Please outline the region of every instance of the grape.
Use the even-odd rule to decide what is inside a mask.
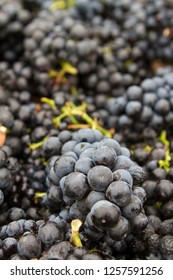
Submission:
[[[103,230],[96,226],[94,222],[92,220],[92,216],[90,212],[89,212],[87,216],[86,217],[84,224],[84,232],[93,240],[97,240],[101,239],[104,235]]]
[[[101,146],[106,146],[113,149],[116,153],[118,156],[121,152],[121,147],[119,143],[115,140],[113,139],[108,139],[107,138],[103,139],[100,143]]]
[[[7,158],[7,154],[6,156],[5,150],[4,152],[1,148],[0,150],[0,168],[4,167],[6,163]]]
[[[44,142],[43,147],[43,153],[45,157],[49,157],[60,153],[62,147],[62,143],[60,141],[58,137],[53,136],[51,137],[50,137]]]
[[[0,205],[3,203],[4,199],[4,195],[2,191],[0,189]]]
[[[133,194],[139,198],[141,200],[142,204],[143,206],[145,202],[146,202],[147,198],[147,197],[146,193],[144,189],[140,187],[135,187],[133,191]]]
[[[47,249],[53,245],[54,243],[59,242],[62,240],[61,232],[60,231],[56,226],[55,224],[51,223],[47,223],[47,224],[40,226],[38,232],[38,239],[42,242],[43,246]]]
[[[7,227],[6,232],[7,236],[10,237],[20,237],[18,236],[22,235],[23,231],[23,228],[18,221],[12,221],[14,222],[10,222]]]
[[[100,165],[98,165],[90,169],[87,176],[88,182],[91,188],[96,191],[105,191],[108,186],[113,180],[113,175],[111,171],[108,167]]]
[[[89,186],[88,185],[86,176],[82,173],[78,172],[73,172],[66,176],[64,183],[64,191],[65,195],[71,198],[73,198],[77,200],[79,200],[86,196],[89,190]]]
[[[116,159],[116,153],[113,149],[108,147],[109,146],[102,146],[98,148],[94,151],[93,160],[96,165],[104,165],[111,169],[114,167]]]
[[[72,245],[67,241],[63,241],[59,242],[60,243],[54,245],[49,249],[48,254],[48,259],[51,260],[65,260],[72,249]]]
[[[0,124],[8,128],[11,128],[13,124],[14,118],[11,112],[10,111],[9,107],[5,106],[0,106]]]
[[[123,155],[119,155],[119,157],[118,155],[115,163],[114,170],[112,171],[115,171],[119,169],[123,169],[128,170],[133,164],[132,160],[128,157]]]
[[[7,258],[12,255],[16,253],[17,251],[17,241],[16,239],[11,237],[7,237],[7,238],[3,240],[2,245],[3,252],[5,257]]]
[[[103,258],[96,252],[92,252],[94,253],[86,253],[86,254],[82,256],[82,260],[103,260]]]
[[[173,237],[171,235],[167,235],[163,237],[162,237],[160,241],[160,245],[159,248],[162,255],[163,253],[163,257],[165,255],[172,255],[173,253],[172,245],[173,239]]]
[[[142,213],[139,213],[138,215],[133,218],[132,218],[131,222],[132,230],[135,232],[141,232],[141,230],[142,230],[146,227],[148,223],[148,219],[146,215]]]
[[[107,199],[113,202],[119,206],[119,207],[123,207],[129,204],[131,199],[131,188],[128,183],[127,183],[124,181],[114,181],[116,182],[112,182],[108,187],[106,191],[106,195]]]
[[[0,169],[0,189],[4,189],[11,186],[13,182],[11,173],[10,172],[7,168],[4,167]]]
[[[107,228],[115,226],[115,225],[118,221],[120,214],[121,213],[119,207],[112,203],[106,200],[100,200],[93,205],[91,209],[91,218],[93,222],[96,227],[103,228]]]
[[[75,171],[78,172],[85,173],[83,174],[87,175],[89,171],[93,166],[94,168],[94,164],[91,158],[87,157],[83,157],[79,158],[76,162],[75,167]]]
[[[121,216],[119,220],[115,226],[107,230],[108,235],[114,240],[121,240],[125,239],[125,238],[128,234],[130,231],[130,225],[128,220],[122,216]]]
[[[86,204],[88,209],[91,210],[92,206],[97,202],[101,200],[105,200],[106,198],[104,192],[94,191],[94,190],[90,192],[86,198]]]
[[[123,181],[129,184],[130,187],[134,186],[133,185],[133,178],[129,172],[127,170],[123,169],[117,169],[117,170],[113,172],[113,180],[116,181]]]
[[[55,161],[54,166],[54,170],[56,174],[59,178],[61,178],[67,175],[71,172],[73,171],[74,166],[76,162],[74,158],[67,156],[63,156],[61,157]]]
[[[41,242],[31,233],[25,233],[19,240],[17,246],[17,248],[19,255],[28,259],[34,258],[38,258],[40,256],[41,252]]]
[[[137,196],[133,195],[131,195],[131,197],[130,201],[127,205],[122,208],[122,215],[127,218],[129,219],[133,219],[134,218],[139,214],[140,214],[140,213],[142,209],[142,205],[141,201]]]
[[[56,211],[60,209],[62,201],[62,193],[60,188],[56,186],[54,186],[54,185],[50,187],[47,192],[46,203],[46,204],[48,207],[48,208],[53,210]]]
[[[155,191],[158,198],[162,200],[168,200],[172,197],[173,191],[173,184],[168,180],[162,180],[156,184],[156,186]]]
[[[74,151],[79,157],[81,153],[86,149],[92,146],[90,145],[92,144],[85,142],[81,142],[75,145],[77,146],[74,147]]]

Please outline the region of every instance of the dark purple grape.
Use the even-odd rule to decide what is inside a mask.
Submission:
[[[136,233],[136,232],[140,232],[139,233],[146,227],[148,223],[148,219],[146,215],[145,214],[141,212],[142,213],[140,213],[136,216],[130,220],[130,223],[132,227],[132,231]]]
[[[92,206],[97,202],[101,200],[105,200],[106,198],[105,194],[103,193],[105,192],[94,191],[94,190],[90,192],[86,198],[86,201],[85,202],[88,209],[91,210]]]
[[[87,157],[83,157],[79,158],[76,162],[75,166],[74,171],[84,173],[86,175],[87,175],[89,171],[93,166],[94,168],[94,164],[91,158]]]
[[[54,168],[56,175],[60,178],[61,178],[67,175],[72,172],[73,172],[73,171],[76,161],[74,158],[67,156],[61,156],[60,158],[56,160],[54,164]]]
[[[129,204],[131,199],[131,195],[132,191],[130,185],[124,181],[115,181],[110,184],[106,190],[106,196],[109,201],[113,202],[120,207],[123,207]]]
[[[164,257],[168,255],[172,255],[173,253],[173,245],[172,247],[173,241],[173,236],[171,235],[167,235],[163,237],[162,237],[160,241],[160,245],[159,247],[160,251],[163,256]]]
[[[27,232],[19,239],[17,246],[17,248],[19,255],[28,259],[37,258],[41,255],[41,241],[38,240],[34,234]]]
[[[2,191],[0,189],[0,204],[1,206],[4,200],[4,195]]]
[[[130,187],[134,186],[133,185],[133,178],[129,172],[127,170],[123,169],[117,169],[117,170],[113,172],[113,180],[116,181],[123,181],[129,184]]]
[[[107,230],[108,235],[114,240],[121,240],[125,239],[128,234],[130,231],[130,225],[128,220],[122,216],[121,216],[119,220],[115,226]]]
[[[90,186],[93,190],[98,191],[105,191],[106,189],[113,180],[113,176],[112,171],[107,167],[102,165],[98,165],[90,169],[87,175],[87,179]]]
[[[99,228],[103,228],[106,229],[115,226],[119,219],[120,213],[121,213],[119,207],[112,203],[106,200],[100,200],[93,205],[91,209],[91,218],[95,226]]]
[[[102,146],[96,149],[95,150],[93,156],[93,160],[96,165],[104,165],[111,169],[111,170],[113,169],[115,165],[116,159],[117,156],[115,151],[111,148],[107,146]]]
[[[10,187],[12,185],[13,181],[11,173],[7,168],[4,167],[0,169],[0,189],[4,189]]]
[[[7,238],[3,240],[2,245],[2,247],[4,254],[5,257],[8,258],[17,252],[17,241],[16,239],[11,237],[7,237]]]
[[[139,215],[142,209],[142,205],[141,201],[137,196],[133,195],[131,195],[131,198],[129,204],[128,204],[122,208],[122,215],[128,219],[132,219],[136,217],[138,215]]]
[[[48,254],[48,259],[51,260],[65,260],[72,249],[73,248],[71,244],[67,241],[63,241],[59,242],[60,243],[54,245],[49,249]]]
[[[46,223],[46,224],[39,227],[38,234],[38,238],[42,243],[45,249],[47,249],[51,247],[51,246],[57,242],[60,242],[62,239],[62,235],[60,231],[56,226],[55,224],[51,223]]]
[[[66,196],[67,196],[74,199],[79,200],[86,196],[90,189],[88,184],[87,182],[87,178],[83,173],[77,172],[73,172],[66,176],[64,183],[64,186],[63,190]]]

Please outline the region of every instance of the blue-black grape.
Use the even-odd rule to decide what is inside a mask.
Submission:
[[[65,195],[69,197],[74,199],[79,200],[86,196],[90,189],[88,184],[87,181],[87,177],[83,173],[77,172],[73,172],[69,174],[68,174],[65,179],[64,184],[64,191]]]
[[[111,202],[110,202],[106,200],[100,200],[93,205],[90,212],[91,214],[91,218],[95,226],[99,228],[104,228],[104,229],[115,226],[116,223],[118,222],[121,212],[118,206],[117,206]]]
[[[94,190],[90,192],[86,198],[86,201],[85,202],[88,209],[91,210],[92,206],[97,202],[101,200],[105,200],[106,198],[105,193],[100,191],[96,191]]]
[[[101,146],[98,148],[96,148],[95,152],[94,150],[93,160],[96,165],[104,165],[111,169],[113,169],[115,165],[116,159],[117,156],[115,151],[111,148],[107,146]]]
[[[2,191],[0,189],[0,205],[3,203],[4,199],[4,195]]]
[[[59,178],[61,178],[67,175],[73,171],[75,163],[76,163],[76,160],[74,158],[67,156],[63,156],[61,157],[55,161],[54,165],[54,169],[56,174]]]
[[[54,243],[59,242],[62,240],[62,235],[60,231],[56,226],[54,223],[46,223],[46,224],[39,227],[38,234],[38,238],[42,243],[42,244],[46,250],[47,249],[50,248]]]
[[[113,180],[116,181],[123,181],[129,184],[130,187],[134,186],[133,185],[133,178],[129,172],[127,170],[123,169],[117,169],[117,170],[113,172]]]
[[[4,189],[10,187],[12,185],[13,181],[11,173],[6,167],[4,167],[0,169],[0,189]]]
[[[113,175],[111,170],[107,167],[103,165],[98,165],[90,169],[87,175],[87,179],[90,186],[93,190],[98,191],[105,191],[106,189],[113,180]]]
[[[88,157],[82,157],[78,159],[75,164],[75,169],[74,169],[76,172],[80,172],[85,174],[86,175],[87,175],[91,168],[94,167],[94,163],[92,159]]]
[[[16,239],[11,237],[7,237],[7,238],[3,240],[2,245],[3,252],[5,257],[7,258],[12,255],[16,253],[17,253],[17,241]]]
[[[123,207],[129,204],[130,203],[132,191],[130,185],[124,181],[115,181],[110,184],[106,190],[106,196],[109,201],[113,202],[120,207]]]
[[[19,255],[26,258],[27,259],[38,258],[41,254],[41,241],[33,234],[29,232],[26,232],[19,240],[17,244],[17,248]]]
[[[72,249],[73,248],[71,244],[67,241],[62,241],[57,244],[53,245],[48,251],[48,259],[51,260],[65,260]]]
[[[136,196],[135,195],[131,195],[130,201],[126,206],[122,207],[122,215],[127,218],[130,219],[132,219],[138,215],[139,215],[142,209],[142,203],[140,199]]]
[[[122,216],[121,216],[119,220],[115,226],[107,230],[108,235],[114,240],[121,240],[125,239],[128,234],[130,231],[130,224],[128,220]]]

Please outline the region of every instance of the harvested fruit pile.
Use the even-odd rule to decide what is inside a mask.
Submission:
[[[50,260],[54,259],[59,260],[164,260],[173,259],[173,131],[173,0],[69,0],[0,0],[0,187],[0,260]]]

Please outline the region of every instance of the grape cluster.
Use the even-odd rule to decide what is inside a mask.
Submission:
[[[0,259],[38,259],[42,260],[63,259],[71,260],[100,259],[173,259],[172,243],[173,239],[173,162],[172,158],[173,150],[172,132],[173,116],[173,55],[173,4],[171,0],[146,1],[123,0],[119,1],[83,0],[70,1],[38,0],[0,0],[0,7],[0,196]],[[81,225],[75,238],[72,223],[77,222]]]
[[[12,154],[11,150],[9,146],[3,146],[0,150],[0,205],[2,205],[4,201],[5,195],[6,197],[8,193],[12,187],[14,180],[15,175],[18,173],[19,167],[18,161],[17,158],[13,157]]]
[[[144,79],[139,85],[132,85],[126,90],[124,94],[118,97],[112,97],[108,98],[103,95],[96,97],[89,101],[94,103],[95,105],[90,114],[94,117],[98,117],[105,127],[110,128],[114,127],[117,131],[122,133],[127,141],[137,142],[143,139],[146,140],[160,134],[165,127],[169,134],[171,130],[173,117],[172,110],[172,103],[173,83],[172,85],[173,76],[172,72],[168,67],[166,72],[160,69],[156,75],[151,78]]]
[[[73,91],[74,86],[86,95],[104,94],[114,96],[120,96],[126,88],[134,83],[137,84],[148,75],[147,71],[151,74],[152,62],[159,59],[163,60],[163,62],[171,60],[172,47],[172,22],[171,13],[173,8],[170,1],[159,1],[159,4],[153,3],[149,1],[139,2],[128,0],[121,3],[114,1],[110,1],[106,2],[85,0],[86,1],[76,1],[75,5],[72,9],[62,10],[50,11],[38,1],[22,1],[23,7],[15,1],[16,10],[14,16],[9,24],[13,25],[12,31],[15,35],[14,41],[20,35],[20,45],[12,41],[12,44],[20,48],[19,55],[10,49],[2,59],[2,84],[9,88],[7,81],[9,76],[12,80],[11,86],[15,91],[16,87],[20,89],[32,90],[35,95],[47,96],[58,90]],[[5,13],[3,25],[8,23],[6,17],[11,17],[11,3],[2,3],[2,13]],[[8,42],[9,35],[8,30],[4,30],[3,44]],[[72,67],[64,70],[64,62],[69,63]],[[32,14],[33,6],[33,2],[35,6],[35,10]],[[16,30],[13,31],[15,25],[17,25]],[[12,65],[7,62],[15,62]],[[17,15],[22,12],[22,16]],[[8,49],[5,44],[5,50]],[[15,78],[17,75],[17,82]]]
[[[47,221],[41,219],[37,220],[27,219],[25,215],[21,218],[17,219],[16,215],[16,219],[12,221],[0,228],[0,237],[2,241],[0,245],[0,259],[21,260],[39,259],[41,260],[46,259],[51,260],[55,259],[59,260],[72,259],[80,259],[84,260],[95,259],[103,259],[103,255],[96,251],[90,252],[85,246],[81,247],[74,247],[68,240],[65,235],[69,230],[69,224],[65,222],[66,221],[59,216],[55,215],[50,215]],[[12,212],[16,213],[17,209]]]
[[[0,26],[1,30],[0,39],[0,60],[2,61],[6,61],[10,63],[11,63],[19,59],[23,52],[23,45],[21,42],[23,41],[24,35],[23,31],[24,27],[28,24],[32,17],[30,13],[25,9],[24,9],[19,1],[6,1],[2,0],[0,4],[0,11],[1,15],[0,20]]]
[[[92,238],[100,239],[105,233],[115,240],[124,239],[131,230],[139,231],[145,228],[147,224],[147,218],[145,215],[143,207],[146,199],[146,193],[140,186],[144,179],[144,173],[141,167],[131,160],[129,150],[122,147],[116,140],[103,137],[99,131],[90,129],[82,129],[72,134],[62,131],[57,138],[57,142],[63,138],[66,140],[61,147],[61,152],[51,157],[48,162],[47,169],[47,178],[48,190],[45,202],[50,209],[58,211],[65,207],[66,211],[67,221],[79,218],[84,222],[84,232]],[[51,138],[44,142],[43,151],[47,145],[47,143]]]

